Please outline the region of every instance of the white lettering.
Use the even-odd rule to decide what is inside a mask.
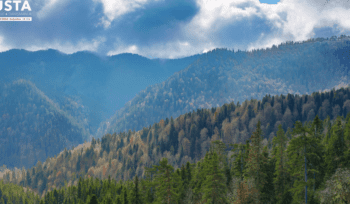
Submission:
[[[5,8],[5,11],[11,11],[12,10],[12,6],[10,5],[11,1],[5,1],[5,6],[9,8]]]
[[[18,11],[18,4],[22,2],[20,1],[14,1],[12,2],[16,4],[16,11]]]
[[[3,6],[3,1],[0,1],[0,12],[2,10]]]
[[[27,9],[29,11],[31,11],[31,8],[28,1],[24,1],[21,11],[24,11],[22,10]]]

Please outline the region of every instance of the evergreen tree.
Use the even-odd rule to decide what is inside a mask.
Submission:
[[[134,184],[131,197],[131,199],[130,197],[131,203],[136,204],[140,204],[142,203],[141,196],[139,190],[139,180],[137,175],[136,174]]]
[[[115,203],[118,204],[122,204],[120,197],[121,196],[117,196],[116,201]]]
[[[176,203],[178,199],[177,187],[179,186],[179,178],[176,178],[176,174],[174,174],[173,170],[174,170],[172,166],[168,164],[168,160],[165,158],[163,158],[158,166],[154,166],[153,168],[157,169],[155,176],[156,188],[156,198],[157,202],[170,204],[171,203]]]
[[[243,144],[234,144],[230,146],[233,146],[234,148],[230,151],[233,151],[234,152],[231,157],[232,158],[234,159],[233,164],[233,169],[232,173],[234,177],[240,178],[243,179],[244,165],[244,152],[246,151],[245,147],[247,147]]]
[[[89,204],[98,204],[98,202],[97,198],[95,194],[93,194],[89,202]]]
[[[206,203],[226,203],[226,195],[227,187],[225,184],[225,180],[226,180],[223,168],[220,168],[219,163],[220,163],[219,158],[216,152],[211,152],[208,157],[207,164],[204,170],[206,177],[202,187],[203,196],[202,200]]]
[[[344,157],[344,165],[342,165],[346,168],[350,168],[350,111],[347,115],[346,120],[346,124],[344,130],[344,150],[345,148]]]
[[[186,169],[183,164],[181,167],[180,173],[181,185],[179,188],[179,199],[178,203],[180,203],[181,204],[185,202],[183,202],[183,198],[185,198],[186,194],[188,191],[189,187],[189,183],[188,178],[186,173]]]
[[[335,173],[335,170],[339,167],[343,167],[345,160],[344,149],[345,151],[344,138],[343,130],[342,126],[341,117],[338,117],[335,122],[331,129],[331,134],[329,139],[327,139],[326,150],[325,160],[326,168],[326,177],[328,178]]]
[[[313,185],[313,189],[314,193],[317,187],[318,188],[323,181],[325,173],[325,167],[324,169],[325,164],[324,160],[325,150],[324,144],[322,143],[323,133],[324,128],[323,127],[323,123],[319,118],[317,114],[313,121],[311,127],[311,131],[313,131],[314,135],[312,136],[316,139],[316,143],[312,145],[316,148],[314,153],[319,155],[320,162],[315,167],[319,172],[317,175],[315,171],[313,174],[314,183]],[[313,161],[311,165],[313,168],[313,164],[317,162]]]
[[[290,190],[293,195],[293,202],[303,202],[307,203],[307,197],[308,193],[307,190],[307,186],[312,186],[314,179],[308,179],[308,174],[319,173],[317,169],[321,162],[321,155],[318,151],[319,149],[317,141],[312,135],[312,131],[308,128],[302,125],[300,121],[295,122],[295,127],[293,131],[295,137],[289,142],[289,146],[287,148],[288,161],[287,163],[289,167],[288,171],[294,180],[293,185]],[[302,170],[305,169],[305,171]]]
[[[29,170],[28,170],[26,174],[26,184],[29,188],[31,185],[31,178]]]
[[[265,165],[267,161],[266,160],[262,155],[263,146],[262,141],[262,134],[261,125],[260,121],[258,121],[256,130],[252,135],[250,141],[251,139],[251,145],[249,148],[249,155],[246,161],[245,178],[252,178],[258,191],[258,193],[256,196],[259,201],[261,196],[260,194],[266,182],[266,174],[262,169],[262,165]]]
[[[127,189],[125,186],[123,194],[123,204],[129,204],[129,201],[127,193]]]
[[[273,138],[273,145],[274,147],[273,156],[275,160],[274,187],[275,187],[276,199],[277,204],[283,204],[287,202],[285,199],[288,194],[291,194],[286,190],[288,190],[289,174],[288,176],[287,155],[285,150],[286,148],[288,139],[285,134],[282,128],[282,125],[279,125],[277,133],[277,136]]]
[[[263,149],[262,157],[263,159],[262,160],[267,162],[262,162],[261,169],[263,171],[266,176],[266,182],[263,187],[261,191],[261,202],[264,203],[275,203],[275,190],[273,181],[274,177],[275,170],[274,167],[274,161],[273,159],[268,157],[269,153],[268,152],[268,148],[266,145]],[[284,203],[287,204],[287,202]]]
[[[193,200],[195,203],[200,201],[202,198],[202,193],[203,195],[202,189],[202,185],[205,180],[206,176],[204,171],[205,167],[206,161],[208,161],[208,154],[206,154],[205,158],[201,161],[203,162],[197,162],[197,165],[195,169],[194,168],[194,173],[193,178],[190,184],[192,190],[193,196]]]

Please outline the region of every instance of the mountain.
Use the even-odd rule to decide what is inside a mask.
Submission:
[[[55,157],[47,158],[45,162],[38,162],[35,167],[17,172],[17,178],[12,180],[8,173],[4,178],[14,183],[21,184],[27,183],[25,176],[20,175],[30,174],[31,183],[28,187],[40,194],[56,188],[60,188],[66,185],[76,185],[80,177],[90,177],[102,179],[107,179],[109,175],[117,180],[130,180],[136,175],[140,177],[145,177],[145,168],[157,164],[164,156],[175,169],[188,162],[192,163],[200,161],[206,155],[212,141],[219,140],[227,145],[231,143],[235,144],[244,143],[248,140],[256,129],[257,122],[261,122],[262,143],[271,150],[273,140],[280,124],[286,133],[287,137],[291,138],[291,130],[297,120],[305,124],[311,121],[318,115],[320,119],[324,120],[324,130],[330,132],[330,125],[338,116],[347,117],[350,111],[350,87],[324,92],[316,92],[310,95],[286,95],[266,96],[261,100],[254,99],[245,101],[240,105],[232,102],[219,107],[208,109],[201,109],[181,115],[174,119],[168,118],[136,132],[130,131],[117,134],[107,134],[97,140],[93,139],[69,150],[65,149]]]
[[[77,120],[66,112],[60,109],[58,105],[51,100],[32,83],[25,80],[18,80],[12,83],[0,85],[0,164],[5,165],[10,168],[17,167],[24,167],[28,168],[34,166],[39,161],[44,161],[47,157],[51,157],[62,151],[66,147],[70,147],[81,143],[89,138],[88,131],[85,130],[83,124],[79,124]]]
[[[180,59],[150,59],[134,54],[123,54],[107,57],[102,57],[90,52],[79,52],[72,54],[64,54],[52,49],[41,51],[32,52],[15,49],[0,53],[0,60],[2,63],[2,67],[0,71],[0,81],[10,83],[16,80],[21,79],[29,80],[33,83],[62,109],[66,111],[82,123],[88,123],[86,129],[92,134],[94,134],[99,124],[113,115],[115,111],[121,108],[139,92],[150,85],[163,82],[174,73],[185,68],[199,57],[199,55],[192,56]],[[74,103],[82,109],[79,113],[73,112],[65,106]]]
[[[139,93],[112,117],[100,125],[96,136],[100,138],[103,134],[124,131],[130,129],[139,130],[163,118],[177,117],[181,114],[202,108],[216,107],[232,101],[242,101],[253,98],[260,99],[267,94],[276,95],[291,93],[302,94],[311,93],[315,91],[331,89],[337,86],[346,86],[350,81],[350,37],[343,36],[328,39],[318,38],[299,43],[289,42],[263,50],[255,50],[251,52],[231,51],[224,49],[216,49],[203,55],[185,69],[176,73],[160,84],[151,85]]]

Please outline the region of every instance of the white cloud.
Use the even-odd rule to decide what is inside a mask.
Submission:
[[[184,57],[203,52],[203,46],[208,51],[217,47],[211,43],[201,44],[195,45],[188,41],[179,41],[164,43],[160,43],[152,45],[153,46],[138,47],[135,45],[124,45],[118,38],[115,44],[117,48],[108,52],[107,54],[108,56],[115,55],[123,53],[129,53],[138,54],[150,58],[167,58],[172,59]]]
[[[6,51],[10,49],[10,47],[4,43],[4,37],[0,36],[0,52],[2,52]]]
[[[56,41],[51,43],[47,43],[40,45],[35,45],[27,47],[24,49],[31,51],[44,50],[51,49],[55,49],[67,54],[71,54],[80,51],[97,51],[97,50],[102,43],[105,42],[105,38],[101,37],[99,37],[91,41],[84,40],[84,39],[75,44],[75,45],[71,43],[64,43]]]
[[[44,1],[45,3],[43,7],[41,9],[37,14],[37,17],[40,19],[42,19],[53,13],[53,11],[58,9],[58,8],[63,6],[69,2],[68,0],[47,0],[49,1]]]
[[[149,1],[145,0],[94,0],[95,2],[99,2],[103,4],[104,12],[106,18],[101,19],[102,23],[106,29],[107,28],[108,28],[112,21],[118,17],[133,11],[136,9],[141,7]]]
[[[181,27],[182,37],[173,41],[165,42],[146,47],[135,45],[124,45],[121,40],[116,44],[117,48],[109,52],[108,55],[113,55],[128,52],[148,56],[163,58],[176,58],[200,53],[204,53],[218,47],[232,47],[242,49],[241,45],[222,45],[218,38],[220,30],[235,23],[253,16],[256,16],[262,19],[267,19],[270,24],[271,32],[261,33],[259,38],[246,45],[245,49],[249,50],[270,47],[286,41],[301,41],[314,37],[314,29],[328,26],[333,27],[334,23],[338,25],[340,30],[350,30],[350,1],[344,2],[339,0],[335,0],[327,4],[326,0],[282,0],[276,4],[261,4],[259,0],[197,0],[197,4],[200,8],[198,13],[188,24]],[[133,1],[129,3],[122,1],[111,2],[107,0],[101,0],[105,7],[109,5],[109,9],[105,9],[105,13],[108,18],[104,19],[107,28],[112,20],[145,4],[146,0]],[[118,2],[122,5],[118,10],[115,6]],[[241,8],[243,4],[246,8]]]
[[[252,5],[257,4],[259,0],[218,0],[214,1],[210,0],[197,0],[197,4],[201,7],[198,15],[193,18],[192,24],[195,24],[206,30],[208,29],[212,29],[212,25],[217,22],[223,20],[231,19],[232,21],[240,19],[244,17],[249,17],[256,14],[257,12],[256,8],[252,7],[248,7],[244,9],[236,7],[243,3],[251,3]]]

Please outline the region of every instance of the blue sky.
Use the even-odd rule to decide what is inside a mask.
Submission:
[[[350,1],[338,0],[281,0],[272,4],[262,3],[270,0],[112,0],[28,0],[31,7],[32,22],[0,22],[0,52],[15,48],[33,51],[52,48],[68,54],[85,50],[95,52],[101,55],[114,55],[127,52],[141,55],[150,58],[178,58],[205,52],[217,48],[222,48],[247,50],[270,47],[289,40],[300,41],[315,37],[328,37],[341,34],[350,35]],[[0,12],[0,16],[5,16],[3,8]]]

